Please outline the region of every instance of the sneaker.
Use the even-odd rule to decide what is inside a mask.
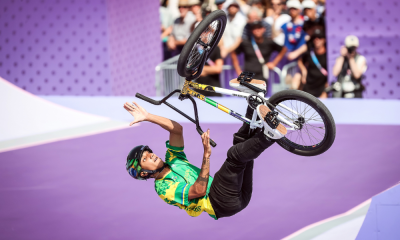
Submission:
[[[258,93],[250,89],[245,86],[240,84],[240,82],[236,79],[234,79],[229,82],[229,84],[230,86],[242,92],[248,93],[251,94],[256,94]],[[265,91],[266,91],[267,85],[266,87],[266,82],[262,80],[252,79],[249,83]]]
[[[268,137],[272,139],[279,139],[283,137],[287,134],[287,130],[280,122],[276,129],[271,128],[265,120],[265,116],[271,111],[267,106],[263,105],[258,105],[257,108],[257,113],[259,117],[263,120],[264,130],[264,134]]]

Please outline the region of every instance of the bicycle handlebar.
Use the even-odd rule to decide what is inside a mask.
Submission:
[[[143,95],[139,93],[136,93],[136,97],[137,97],[154,105],[161,105],[162,101],[157,101]]]
[[[198,121],[196,104],[192,98],[188,98],[192,100],[195,110],[195,112],[196,120],[195,120],[178,109],[176,108],[172,105],[165,101],[175,93],[181,91],[178,89],[169,94],[169,95],[163,98],[162,100],[158,101],[155,100],[145,96],[139,93],[136,93],[136,97],[148,102],[154,105],[160,105],[163,103],[165,104],[185,117],[191,121],[196,124],[196,129],[201,136],[204,133],[201,128]],[[211,139],[210,140],[210,144],[212,147],[216,147],[217,144]]]
[[[213,148],[214,146],[215,148],[216,144],[210,137],[210,144]],[[200,129],[196,128],[199,134],[202,135],[204,132]]]

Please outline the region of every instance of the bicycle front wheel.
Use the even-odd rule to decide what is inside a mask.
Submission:
[[[227,18],[225,12],[221,10],[218,10],[211,13],[200,22],[188,39],[183,48],[177,63],[177,70],[179,75],[183,77],[188,77],[193,75],[197,73],[197,71],[202,69],[201,65],[203,58],[207,59],[209,55],[214,49],[218,44],[221,38],[226,26]]]
[[[275,111],[279,112],[279,115],[295,125],[297,126],[293,128],[282,122],[282,123],[288,130],[286,136],[276,141],[278,144],[288,151],[301,156],[313,156],[321,154],[328,150],[333,144],[336,134],[336,128],[334,120],[330,112],[324,104],[317,98],[305,92],[297,90],[284,90],[273,95],[268,101],[275,106]]]

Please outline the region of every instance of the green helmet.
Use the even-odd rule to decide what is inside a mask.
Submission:
[[[145,170],[141,168],[140,164],[139,164],[142,157],[143,152],[147,150],[148,151],[152,154],[152,150],[146,145],[139,145],[132,149],[127,156],[126,169],[131,176],[136,179],[141,180],[145,180],[150,177],[141,177],[140,174],[142,172],[148,172],[148,170]]]
[[[139,145],[132,149],[127,156],[126,169],[130,175],[134,178],[138,180],[146,180],[151,177],[149,176],[155,173],[160,172],[165,168],[164,164],[161,168],[154,170],[149,170],[143,169],[140,165],[140,161],[142,157],[144,151],[149,151],[150,153],[154,153],[153,152],[147,145]],[[141,172],[148,173],[148,175],[142,178],[140,174],[143,173]]]

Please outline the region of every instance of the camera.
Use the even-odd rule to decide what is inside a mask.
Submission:
[[[350,54],[354,53],[354,52],[356,48],[357,47],[351,46],[353,47],[347,47],[348,54]]]

